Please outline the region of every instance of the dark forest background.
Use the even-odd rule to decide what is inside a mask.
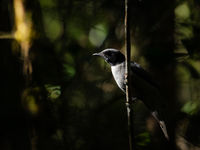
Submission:
[[[101,59],[92,58],[92,54],[109,47],[124,50],[124,1],[107,0],[0,0],[0,68],[1,72],[0,87],[0,150],[105,150],[110,149],[117,150],[128,149],[127,116],[126,118],[125,96],[116,85],[113,79],[108,65]],[[132,0],[130,5],[131,11],[131,22],[132,58],[152,74],[159,83],[166,99],[167,107],[166,115],[168,122],[169,132],[178,149],[185,150],[200,150],[200,37],[200,3],[196,0]],[[140,101],[133,105],[134,113],[134,121],[136,150],[146,150],[169,149],[168,144],[155,121],[147,109]]]

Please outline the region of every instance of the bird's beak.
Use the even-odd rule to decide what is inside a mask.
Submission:
[[[93,53],[95,54],[91,54],[94,56],[99,56],[99,53]]]
[[[94,53],[93,56],[102,56],[104,55],[100,52],[101,53]]]

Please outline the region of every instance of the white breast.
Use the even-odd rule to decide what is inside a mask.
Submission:
[[[125,67],[125,63],[123,63],[113,66],[111,66],[111,70],[114,78],[118,86],[124,91],[124,81]]]

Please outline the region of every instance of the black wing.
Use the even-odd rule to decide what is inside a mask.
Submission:
[[[135,62],[131,62],[131,71],[138,76],[153,86],[157,88],[159,88],[158,82],[157,84],[155,81],[155,79],[154,81],[151,75],[150,77],[150,74],[146,71],[138,64]]]

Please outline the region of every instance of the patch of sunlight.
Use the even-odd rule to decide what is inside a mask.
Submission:
[[[39,0],[39,2],[42,8],[43,7],[51,7],[55,6],[55,0]]]
[[[15,39],[20,42],[25,42],[29,43],[30,41],[32,27],[31,20],[31,14],[26,12],[25,11],[22,0],[15,0],[14,3],[15,16],[16,30],[14,34]]]
[[[185,3],[187,2],[183,3],[175,8],[175,14],[178,20],[179,19],[185,19],[189,18],[190,14],[190,10],[187,3]]]
[[[24,42],[29,41],[31,33],[31,24],[29,24],[31,23],[27,24],[24,22],[18,22],[17,29],[14,35],[14,36],[17,41]]]
[[[57,97],[58,99],[61,94],[61,87],[58,85],[56,85],[46,84],[45,87],[48,93],[48,98],[49,98],[53,101],[57,99]]]
[[[193,115],[197,113],[199,109],[199,103],[192,101],[188,101],[190,102],[185,103],[181,109],[181,111],[186,113],[190,115]]]
[[[96,46],[100,46],[103,42],[105,39],[107,35],[107,29],[105,25],[103,24],[97,24],[95,27],[90,30],[89,35],[89,41],[90,41],[92,45]]]
[[[23,0],[14,0],[13,2],[14,12],[15,26],[15,30],[13,35],[16,40],[20,45],[21,49],[21,54],[24,61],[23,66],[23,73],[27,75],[32,73],[32,66],[31,61],[29,58],[29,49],[31,46],[32,38],[33,38],[35,33],[34,32],[32,26],[31,12],[26,11],[24,7]]]
[[[58,18],[59,17],[54,17],[56,16],[52,17],[54,16],[49,14],[51,13],[44,13],[44,27],[46,35],[51,41],[55,41],[57,39],[61,36],[63,32],[62,23]]]

